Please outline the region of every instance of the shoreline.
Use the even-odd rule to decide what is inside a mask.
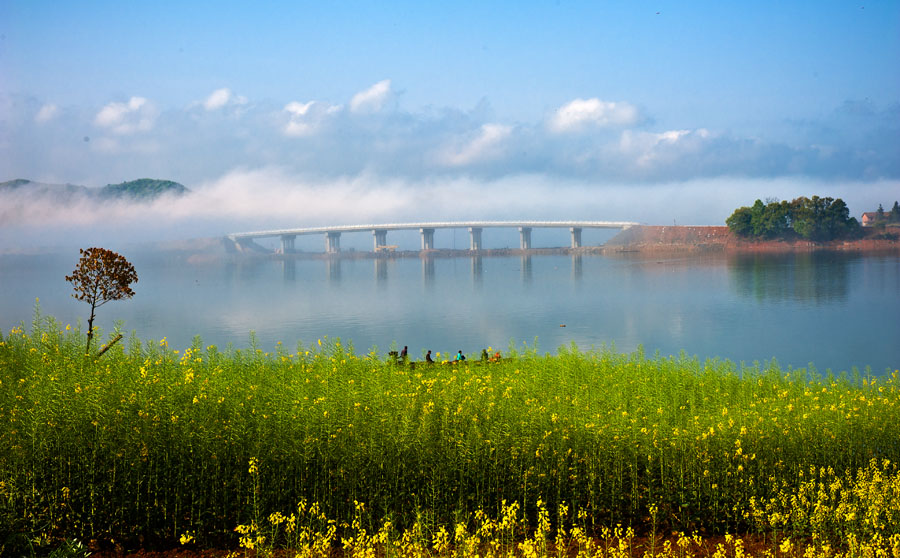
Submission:
[[[280,260],[307,259],[375,259],[485,257],[562,255],[624,255],[694,254],[698,255],[756,253],[806,253],[820,251],[866,253],[864,254],[895,253],[900,254],[900,239],[875,238],[874,231],[867,231],[867,235],[859,239],[816,242],[801,239],[793,240],[765,240],[761,241],[741,239],[730,232],[726,226],[641,226],[625,229],[601,246],[531,248],[527,250],[510,248],[472,250],[464,249],[401,250],[388,252],[377,252],[358,250],[349,250],[336,253],[314,252],[275,253],[259,250],[229,251],[233,256],[273,258]]]
[[[790,240],[777,239],[773,240],[750,240],[742,239],[731,233],[727,226],[640,226],[623,231],[604,245],[605,251],[630,251],[647,253],[670,252],[696,252],[705,253],[712,252],[735,253],[793,253],[823,251],[879,253],[884,252],[900,252],[900,239],[875,238],[874,231],[866,231],[866,235],[860,239],[817,242],[802,239]]]
[[[897,239],[879,238],[875,230],[865,230],[865,236],[859,239],[815,242],[800,239],[792,240],[747,240],[736,237],[724,226],[662,226],[640,225],[622,231],[603,244],[573,248],[564,246],[524,249],[514,248],[492,248],[477,250],[444,248],[427,250],[402,250],[378,252],[351,249],[335,253],[299,251],[285,254],[256,245],[239,248],[225,237],[206,237],[164,242],[130,245],[131,252],[147,252],[183,259],[194,264],[221,259],[243,260],[272,259],[285,261],[309,259],[370,259],[490,257],[561,255],[618,256],[631,254],[640,255],[704,255],[725,254],[837,252],[868,254],[900,254],[900,232]],[[0,251],[1,257],[23,257],[64,253],[62,248],[44,248],[36,250],[21,250]]]

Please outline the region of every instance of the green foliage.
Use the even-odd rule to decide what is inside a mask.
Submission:
[[[878,208],[878,209],[875,213],[875,217],[873,225],[877,227],[879,226],[883,228],[886,224],[893,224],[900,223],[900,203],[895,201],[890,211],[885,211],[881,203]]]
[[[801,197],[791,201],[791,218],[794,231],[804,238],[817,241],[824,241],[849,237],[859,232],[859,225],[855,218],[850,217],[848,208],[843,200],[828,197],[822,198],[814,196],[811,198]]]
[[[752,208],[746,207],[742,207],[735,210],[732,215],[726,219],[726,224],[733,233],[742,237],[749,237],[753,236],[753,212]],[[757,200],[757,203],[761,204],[761,200]]]
[[[0,524],[15,525],[17,530],[83,540],[172,541],[190,531],[200,543],[234,542],[234,528],[273,510],[291,510],[301,501],[316,502],[338,525],[355,521],[355,501],[366,502],[374,525],[389,518],[400,530],[426,515],[437,524],[453,525],[478,510],[498,516],[503,500],[522,503],[524,513],[533,518],[537,499],[544,499],[553,518],[563,502],[586,513],[585,528],[594,533],[608,525],[643,525],[652,504],[657,507],[661,529],[691,530],[699,527],[720,533],[751,529],[748,507],[799,485],[810,468],[831,467],[840,472],[864,468],[872,457],[900,461],[896,427],[900,422],[900,378],[896,373],[876,380],[821,377],[813,371],[780,369],[777,365],[738,367],[726,361],[702,362],[683,356],[669,358],[562,347],[555,357],[529,352],[495,363],[472,362],[409,366],[388,364],[378,354],[358,355],[336,340],[307,347],[220,351],[197,340],[187,351],[172,350],[165,341],[116,345],[99,362],[83,366],[84,333],[38,317],[31,333],[15,327],[0,343]]]
[[[48,558],[88,558],[92,553],[86,548],[82,542],[76,539],[66,539],[55,549],[48,555]]]
[[[849,210],[844,200],[814,196],[811,198],[801,197],[789,202],[770,201],[767,205],[757,199],[752,207],[740,207],[725,221],[730,230],[738,236],[760,239],[789,238],[795,236],[816,241],[825,241],[843,238],[851,238],[860,234],[860,227],[857,220],[849,216]]]
[[[100,192],[102,197],[112,198],[127,197],[140,200],[147,199],[152,199],[165,194],[181,195],[187,193],[188,189],[181,184],[173,181],[144,178],[103,187]]]

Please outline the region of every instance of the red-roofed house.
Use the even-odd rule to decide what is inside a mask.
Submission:
[[[861,222],[862,226],[871,226],[875,224],[878,220],[878,212],[863,212]]]

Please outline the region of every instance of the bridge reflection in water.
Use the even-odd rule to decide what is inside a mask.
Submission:
[[[391,258],[373,258],[373,277],[378,282],[386,282],[389,277],[389,269],[396,260]],[[422,279],[425,285],[433,285],[435,278],[435,257],[431,255],[424,255],[420,258]],[[337,283],[341,282],[341,271],[342,259],[338,257],[330,257],[324,259],[326,270],[326,278],[328,282]],[[478,255],[469,256],[471,276],[475,284],[481,283],[484,275],[484,256]],[[530,283],[533,279],[534,272],[533,265],[533,255],[523,253],[520,257],[520,270],[523,283]],[[282,267],[284,281],[289,283],[297,281],[297,259],[286,258],[280,260]],[[576,278],[581,278],[583,271],[583,256],[579,254],[571,254],[571,277]]]
[[[421,258],[422,274],[424,284],[427,286],[433,285],[434,281],[435,271],[435,265],[434,258],[426,255],[425,257]]]
[[[388,271],[387,267],[389,262],[387,259],[379,258],[374,258],[374,270],[376,281],[383,282],[387,280],[388,275]]]
[[[339,282],[341,278],[341,260],[336,258],[329,258],[327,261],[327,277],[330,282]]]
[[[532,255],[521,255],[521,270],[522,278],[524,283],[531,283],[533,276]]]
[[[483,279],[483,256],[471,256],[470,260],[471,262],[471,269],[473,280],[476,285],[480,285]]]

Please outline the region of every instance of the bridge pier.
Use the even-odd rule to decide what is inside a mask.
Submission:
[[[470,250],[475,251],[482,249],[482,228],[478,227],[469,227],[470,239]]]
[[[282,253],[284,254],[293,253],[295,250],[295,241],[296,235],[282,235],[281,238]]]
[[[434,228],[420,228],[420,231],[422,239],[422,250],[434,250]]]
[[[571,248],[580,248],[582,244],[582,228],[578,227],[570,227],[571,239]]]
[[[525,250],[529,250],[532,246],[531,237],[532,227],[519,227],[520,237],[520,249]]]
[[[386,245],[386,239],[387,229],[373,229],[374,245],[374,251],[378,252],[380,248]]]
[[[326,253],[336,253],[340,252],[340,240],[341,232],[333,231],[327,231],[326,234]]]

